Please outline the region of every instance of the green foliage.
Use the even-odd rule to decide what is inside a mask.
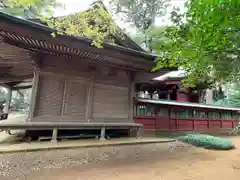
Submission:
[[[158,43],[154,48],[160,55],[159,59],[157,60],[158,64],[154,70],[164,67],[170,67],[175,66],[180,67],[186,71],[188,75],[188,79],[185,82],[186,85],[191,86],[196,84],[196,82],[208,80],[210,76],[213,82],[219,82],[223,80],[233,81],[234,80],[239,80],[240,67],[240,63],[239,59],[240,51],[240,0],[189,0],[187,4],[187,12],[182,14],[176,10],[172,12],[172,20],[175,25],[166,29],[165,36],[170,40],[168,41]]]
[[[48,15],[48,16],[52,14],[53,8],[60,6],[62,5],[55,0],[1,0],[0,3],[0,11],[3,12],[10,14],[14,16],[18,16],[24,18],[39,18],[44,15]]]
[[[235,83],[232,88],[231,88],[227,97],[225,97],[225,96],[214,102],[215,105],[218,105],[230,107],[240,107],[240,91],[239,87],[240,87],[239,83]]]
[[[198,147],[203,147],[208,149],[223,150],[229,150],[234,148],[234,147],[233,143],[229,140],[218,137],[202,134],[189,134],[187,135],[178,137],[177,139],[179,140]]]
[[[139,33],[133,35],[132,38],[136,43],[145,49],[150,52],[153,52],[153,47],[158,43],[162,41],[166,41],[167,39],[164,35],[164,34],[166,27],[158,26],[152,26],[145,34],[141,32],[137,32]],[[146,42],[146,38],[147,36],[147,40]]]
[[[111,15],[108,13],[103,4],[101,1],[96,1],[88,11],[71,14],[70,15],[58,18],[47,19],[43,19],[48,23],[48,25],[58,30],[58,34],[67,34],[75,36],[81,36],[86,37],[92,40],[93,45],[98,46],[96,47],[101,47],[103,41],[107,41],[113,43],[114,43],[114,38],[113,38],[117,33],[117,27],[113,20]],[[54,33],[53,36],[55,36]]]
[[[147,50],[152,51],[151,44],[152,40],[151,33],[153,33],[155,28],[154,25],[156,17],[160,17],[164,15],[166,12],[166,8],[168,5],[168,0],[111,0],[110,3],[113,10],[113,13],[119,14],[124,22],[129,23],[135,27],[136,27],[139,33],[141,40],[141,44],[144,43],[147,49]]]
[[[58,33],[52,33],[53,38],[58,34],[67,34],[75,36],[83,36],[88,38],[92,40],[92,44],[98,47],[101,47],[103,41],[113,42],[113,38],[116,34],[116,25],[113,20],[111,16],[107,11],[104,6],[102,1],[100,0],[95,1],[92,5],[92,8],[87,11],[68,15],[63,17],[55,18],[51,18],[53,13],[54,8],[58,6],[63,6],[55,0],[2,0],[0,3],[0,10],[4,12],[12,15],[21,17],[26,19],[29,18],[40,18],[50,26],[56,29]]]

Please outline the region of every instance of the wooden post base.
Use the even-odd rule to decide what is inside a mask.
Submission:
[[[101,129],[100,139],[98,140],[106,140],[105,136],[106,130],[106,129],[107,128],[103,127]]]
[[[58,128],[54,128],[52,134],[51,144],[52,143],[56,143],[57,141]]]

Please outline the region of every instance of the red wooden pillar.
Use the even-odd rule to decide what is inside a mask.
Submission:
[[[178,119],[175,119],[175,130],[178,130]]]
[[[169,130],[171,130],[171,114],[172,108],[170,107],[168,107],[169,111],[168,112],[168,116],[169,126]]]

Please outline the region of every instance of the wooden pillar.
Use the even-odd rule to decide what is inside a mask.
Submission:
[[[90,79],[89,84],[87,91],[86,104],[85,119],[88,123],[89,122],[92,120],[92,103],[93,99],[94,87],[94,78],[93,75]]]
[[[4,113],[8,113],[10,108],[11,101],[12,97],[12,91],[11,87],[7,86],[4,87],[8,90],[7,91],[6,104],[4,108]]]
[[[129,114],[128,118],[129,116],[129,121],[132,122],[133,122],[134,110],[135,106],[134,102],[135,94],[135,87],[134,76],[132,75],[130,76],[130,80],[131,84],[130,82],[129,93]]]
[[[106,128],[104,127],[101,128],[100,140],[106,140],[105,137],[106,132]]]
[[[32,88],[31,99],[30,103],[29,108],[28,118],[27,121],[30,121],[34,115],[34,113],[36,102],[38,88],[39,82],[39,71],[37,70],[35,70],[34,73],[33,83]]]
[[[58,128],[54,127],[56,128],[53,129],[51,142],[54,143],[58,142],[57,141]]]
[[[136,137],[137,139],[141,138],[141,136],[143,129],[142,127],[137,127],[136,130]]]
[[[169,91],[167,94],[167,100],[171,100],[171,97]]]
[[[64,80],[64,86],[63,95],[62,102],[61,113],[61,117],[65,116],[64,115],[65,103],[66,98],[67,84],[67,80]]]
[[[134,108],[134,104],[135,90],[135,85],[132,81],[131,86],[129,90],[129,121],[133,122],[131,121],[133,121]]]
[[[171,130],[171,125],[172,113],[171,112],[175,110],[170,107],[172,106],[169,106],[168,109],[169,109],[168,114],[168,120],[169,130]]]

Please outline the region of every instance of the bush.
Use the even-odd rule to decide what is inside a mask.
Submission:
[[[229,150],[234,148],[234,147],[233,143],[229,140],[218,137],[202,134],[189,134],[187,135],[178,137],[177,139],[181,141],[185,142],[198,147],[203,147],[208,149],[225,150]]]

